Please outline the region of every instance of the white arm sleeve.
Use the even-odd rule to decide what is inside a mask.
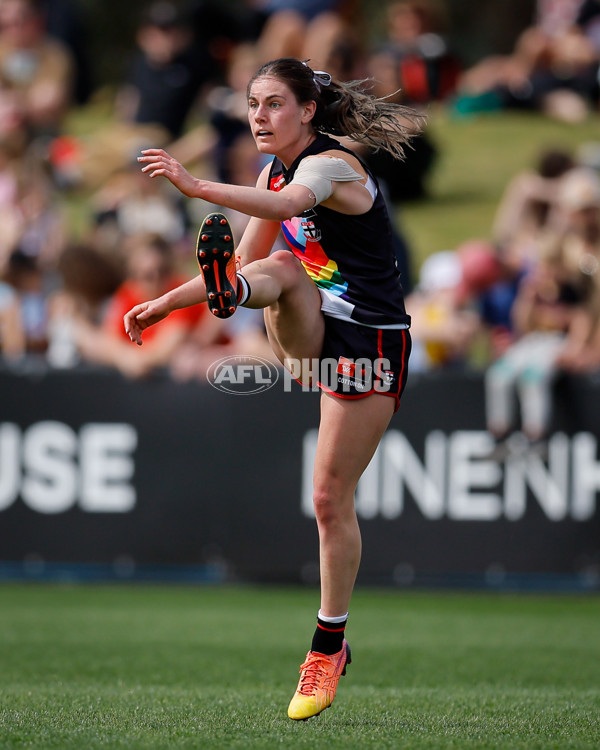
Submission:
[[[321,203],[332,195],[333,189],[332,182],[343,182],[362,181],[364,177],[350,166],[344,159],[326,156],[320,157],[309,157],[302,160],[299,165],[290,184],[301,185],[308,188],[315,196],[315,205]]]

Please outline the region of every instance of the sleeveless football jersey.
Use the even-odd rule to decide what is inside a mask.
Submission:
[[[392,230],[385,203],[374,178],[367,169],[370,185],[375,196],[373,205],[366,213],[358,215],[343,214],[320,205],[306,211],[301,215],[282,222],[282,231],[288,245],[319,289],[322,297],[322,310],[325,315],[373,327],[406,328],[410,325],[410,318],[407,314],[393,247]],[[291,182],[298,165],[305,157],[332,150],[343,151],[356,156],[330,136],[319,134],[314,142],[298,156],[288,170],[277,157],[273,161],[270,172],[269,190],[278,191]]]

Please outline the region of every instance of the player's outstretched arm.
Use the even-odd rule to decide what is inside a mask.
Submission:
[[[195,178],[175,159],[163,149],[145,149],[137,160],[143,165],[142,171],[152,178],[161,176],[166,178],[186,196],[192,198],[200,198],[217,205],[236,210],[250,216],[275,221],[282,221],[300,214],[314,205],[315,198],[309,189],[301,185],[291,185],[278,192],[258,188],[245,186],[224,184]]]
[[[200,275],[170,291],[158,298],[135,306],[124,316],[124,324],[125,330],[131,341],[139,345],[142,345],[142,334],[145,329],[161,321],[172,311],[197,304],[206,301],[206,294],[204,282]]]

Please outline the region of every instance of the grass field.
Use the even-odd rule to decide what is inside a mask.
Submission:
[[[0,589],[0,748],[124,748],[288,748],[292,749],[449,748],[599,748],[600,744],[600,598],[565,596],[412,593],[358,590],[354,599],[349,632],[355,660],[341,684],[334,708],[307,722],[291,722],[285,714],[313,626],[317,595],[309,590],[108,586],[3,585]]]

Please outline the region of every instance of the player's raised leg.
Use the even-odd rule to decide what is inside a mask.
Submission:
[[[236,262],[230,227],[224,214],[213,213],[207,216],[199,232],[196,251],[201,273],[196,277],[159,298],[135,306],[124,317],[125,330],[133,342],[141,345],[144,330],[162,320],[174,310],[208,301],[209,305],[217,317],[230,317],[239,303],[255,309],[271,308],[265,312],[268,332],[273,349],[283,362],[286,357],[308,358],[320,356],[324,328],[318,290],[305,272],[300,262],[288,251],[278,251],[266,257],[248,263],[240,271],[236,271]]]

